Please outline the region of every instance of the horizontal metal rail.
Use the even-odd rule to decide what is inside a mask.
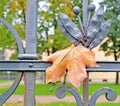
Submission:
[[[45,61],[33,60],[13,60],[9,61],[0,61],[0,70],[3,71],[25,71],[23,72],[30,71],[30,72],[37,71],[45,71],[47,67],[51,66],[51,63],[43,62]]]
[[[120,72],[120,61],[99,61],[97,62],[99,66],[100,67],[94,68],[96,67],[92,68],[92,67],[87,68],[87,71],[90,72]]]
[[[2,60],[4,61],[0,61],[0,71],[27,71],[31,72],[36,71],[45,71],[46,69],[47,68],[53,64],[51,63],[46,62],[39,60],[12,60],[8,61]],[[96,62],[99,64],[99,67],[87,67],[87,71],[90,72],[120,72],[120,61],[100,61]]]

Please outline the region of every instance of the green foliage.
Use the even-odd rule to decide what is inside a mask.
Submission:
[[[0,17],[4,18],[5,20],[11,24],[23,40],[25,37],[25,22],[23,20],[25,17],[25,6],[26,8],[25,1],[23,0],[4,0],[4,2],[1,2],[0,5]],[[1,23],[0,24],[0,48],[2,48],[4,52],[4,49],[8,48],[9,49],[15,49],[13,50],[17,51],[17,47],[16,42],[12,34],[6,27],[6,26]]]
[[[5,6],[7,5],[7,1],[9,0],[4,0],[4,2],[1,2],[0,5],[0,17],[4,17]]]
[[[54,40],[54,41],[52,45],[53,45],[53,48],[57,50],[58,47],[59,49],[60,50],[66,48],[71,45],[71,44],[65,36],[61,33],[60,29],[57,28],[55,31],[55,35],[50,37]]]
[[[119,53],[120,49],[120,20],[117,18],[119,18],[120,10],[120,2],[117,0],[112,1],[114,0],[106,0],[102,3],[106,5],[107,9],[107,10],[104,17],[106,19],[104,20],[109,19],[111,18],[112,20],[112,25],[107,38],[103,44],[101,45],[100,50],[103,50],[104,51],[106,56],[113,55],[116,61],[117,60],[120,58],[120,51]]]

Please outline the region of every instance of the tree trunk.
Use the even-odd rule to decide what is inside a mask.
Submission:
[[[119,84],[119,72],[116,72],[116,77],[115,84]],[[114,57],[115,61],[119,60],[117,58],[117,53],[114,49]]]
[[[116,79],[115,84],[119,84],[119,72],[116,72]]]

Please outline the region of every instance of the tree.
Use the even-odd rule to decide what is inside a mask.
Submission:
[[[53,1],[55,0],[49,0],[46,4],[48,3],[49,7],[44,10],[41,9],[39,13],[40,17],[39,18],[39,22],[40,24],[38,30],[40,35],[38,37],[39,46],[38,47],[38,51],[41,52],[46,51],[48,55],[51,53],[56,52],[54,51],[59,50],[67,47],[71,44],[70,43],[64,36],[61,32],[57,25],[58,15],[59,12],[63,12],[70,16],[72,20],[73,20],[75,16],[72,11],[72,6],[73,8],[72,4],[73,0],[69,1],[65,0]],[[50,32],[51,29],[52,31],[52,33],[48,33]]]
[[[26,5],[26,1],[22,0],[13,0],[7,1],[9,0],[4,0],[4,2],[1,2],[0,5],[0,17],[4,18],[4,19],[12,25],[16,30],[22,39],[26,38],[25,37],[25,13]],[[7,48],[16,50],[17,53],[17,47],[15,43],[16,43],[14,39],[14,38],[9,30],[2,24],[0,24],[0,46],[3,50]]]
[[[74,17],[73,19],[74,14],[72,12],[72,0],[70,1],[65,0],[53,1],[49,0],[49,2],[47,2],[43,1],[49,5],[50,5],[48,10],[46,7],[43,11],[39,5],[38,10],[38,47],[38,52],[42,54],[43,52],[47,51],[48,55],[52,52],[54,52],[58,49],[62,49],[70,45],[70,41],[68,44],[68,40],[63,38],[65,38],[63,35],[60,31],[57,25],[58,13],[59,11],[64,12],[70,16],[73,21]],[[26,22],[25,18],[26,18],[25,14],[26,8],[26,1],[24,0],[9,0],[11,1],[5,0],[5,2],[1,3],[0,8],[2,8],[0,12],[1,12],[1,17],[2,17],[8,21],[16,30],[20,36],[24,41],[25,38],[25,26]],[[15,43],[14,39],[11,34],[5,26],[1,26],[1,31],[2,31],[0,35],[1,41],[3,41],[5,42],[0,45],[4,50],[6,47],[12,49],[12,48],[17,50],[17,47],[13,46],[15,45]],[[52,33],[53,34],[49,33],[51,29],[53,30]],[[42,2],[40,1],[37,3],[39,4]],[[59,38],[58,40],[57,36],[58,34]],[[62,41],[61,39],[64,39],[62,43],[61,41]],[[6,34],[4,33],[5,31],[6,33]],[[11,37],[10,38],[10,39],[7,38]],[[59,41],[59,46],[58,44]],[[2,33],[3,31],[3,35]]]
[[[102,3],[106,5],[106,12],[104,18],[107,19],[111,18],[112,20],[112,25],[107,38],[103,44],[101,45],[100,50],[103,50],[104,51],[106,56],[113,55],[116,62],[120,57],[120,1],[118,0],[106,0]],[[116,84],[120,83],[118,82],[119,78],[119,74],[117,71],[116,76]]]
[[[38,43],[38,53],[42,54],[43,52],[47,52],[48,56],[51,53],[56,51],[57,50],[63,49],[67,47],[72,44],[65,38],[65,37],[61,32],[57,25],[58,15],[59,12],[62,12],[66,14],[70,17],[72,21],[74,21],[76,20],[76,16],[72,11],[74,5],[78,5],[82,8],[82,4],[78,3],[79,0],[62,0],[56,1],[52,0],[48,0],[48,2],[42,1],[38,1],[39,6],[38,9]],[[24,41],[25,38],[25,26],[26,22],[25,18],[26,18],[25,14],[26,8],[26,0],[9,0],[11,1],[5,0],[5,2],[1,3],[2,7],[1,13],[3,13],[1,16],[7,20],[16,30],[20,36]],[[12,49],[12,48],[16,50],[17,53],[17,47],[13,46],[15,45],[15,42],[10,32],[8,34],[8,29],[3,28],[3,26],[2,25],[1,29],[3,32],[3,34],[0,35],[1,41],[5,41],[1,46],[5,48],[7,47]],[[4,38],[2,37],[4,34],[4,32],[7,32],[7,35],[11,38],[9,39],[11,40],[7,39],[9,37],[4,36]],[[42,3],[41,2],[46,4],[48,5],[47,9],[45,4],[42,8],[41,8],[40,4]],[[49,32],[52,30],[52,33]],[[45,6],[45,10],[44,8]],[[8,40],[8,42],[6,41]],[[82,9],[81,10],[82,12]]]

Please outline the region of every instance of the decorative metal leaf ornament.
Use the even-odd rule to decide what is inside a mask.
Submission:
[[[59,19],[58,24],[61,30],[65,35],[73,44],[77,45],[81,44],[86,47],[90,49],[92,49],[101,43],[105,37],[109,30],[111,25],[111,20],[107,20],[106,22],[102,24],[103,20],[104,11],[104,7],[103,5],[99,7],[90,20],[90,21],[87,28],[81,28],[81,30],[84,29],[86,30],[86,34],[85,31],[83,36],[79,28],[77,28],[77,26],[70,20],[68,16],[62,13],[59,14],[60,18],[60,21]],[[77,15],[79,15],[78,10],[77,8]],[[83,24],[82,26],[84,26]]]
[[[110,19],[108,20],[102,24],[100,30],[99,31],[94,38],[90,44],[89,47],[91,49],[97,46],[103,41],[107,34],[110,28],[112,20]]]
[[[58,21],[58,25],[64,35],[66,35],[67,39],[69,39],[73,44],[78,41],[75,37],[70,35],[65,28],[63,24],[59,19]]]
[[[86,46],[87,48],[90,44],[90,43],[94,36],[96,36],[96,35],[98,32],[101,26],[101,23],[103,20],[104,6],[100,6],[91,19],[89,25],[87,29],[87,34],[85,39],[86,41]]]
[[[71,41],[73,42],[71,43],[76,43],[72,41],[76,40],[74,41],[78,40],[77,41],[80,39],[82,39],[82,37],[83,37],[81,32],[74,23],[70,20],[68,16],[62,13],[59,14],[60,18],[59,24],[60,23],[60,21],[63,26],[62,29],[64,26],[64,29],[62,30],[66,30],[67,34],[68,33],[70,34],[65,36],[68,38],[68,37],[71,38],[70,36],[73,36],[71,37],[75,39],[74,40],[68,39]],[[62,31],[64,32],[66,31]],[[81,42],[83,42],[82,40]],[[60,27],[60,24],[59,25]]]

